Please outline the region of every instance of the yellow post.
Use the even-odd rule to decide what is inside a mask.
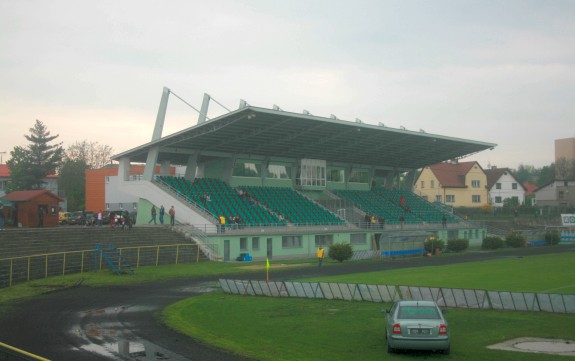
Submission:
[[[196,249],[197,247],[196,254],[197,254],[196,257],[196,263],[199,263],[200,253],[200,249],[199,244],[195,245]]]
[[[66,257],[66,253],[64,253],[63,256],[63,260],[62,275],[65,275],[65,271]]]
[[[178,264],[179,254],[179,245],[180,244],[176,245],[176,258],[175,262],[176,266]]]
[[[10,262],[10,274],[9,272],[10,276],[9,284],[10,288],[12,286],[13,270],[13,259],[11,259]]]
[[[157,249],[156,262],[156,266],[158,266],[159,260],[159,255],[160,247],[158,244]]]
[[[48,276],[48,254],[46,254],[45,259],[45,278],[49,277]]]
[[[81,272],[79,273],[83,273],[84,267],[84,251],[82,251],[81,254],[82,259],[81,262]]]
[[[269,269],[270,267],[269,258],[266,258],[266,282],[270,281],[269,280]]]
[[[136,267],[138,270],[139,266],[140,256],[141,247],[138,247],[137,258],[137,263]]]
[[[29,255],[27,265],[27,281],[31,280],[30,279],[30,262],[31,260]]]

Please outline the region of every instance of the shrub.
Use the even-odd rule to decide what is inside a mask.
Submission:
[[[527,244],[526,243],[525,237],[518,233],[512,233],[507,236],[505,240],[505,244],[509,247],[518,248],[523,247]]]
[[[504,245],[504,240],[499,237],[491,236],[483,239],[481,247],[483,249],[495,249],[502,248]]]
[[[448,240],[447,245],[447,249],[454,252],[458,252],[463,251],[469,247],[469,240],[465,239],[451,239],[453,240]]]
[[[440,239],[433,236],[430,236],[424,243],[424,249],[429,253],[433,253],[435,249],[439,248],[439,249],[443,250],[445,246],[445,242]]]
[[[348,260],[352,258],[353,252],[351,244],[339,243],[335,243],[337,244],[333,244],[329,247],[328,254],[329,258],[342,262]]]
[[[547,231],[545,235],[545,239],[549,245],[557,245],[560,241],[560,235],[558,231],[556,230],[549,230],[551,231]]]

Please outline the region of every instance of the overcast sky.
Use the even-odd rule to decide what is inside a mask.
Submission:
[[[483,0],[316,1],[310,0],[268,1],[146,1],[62,1],[0,0],[0,150],[4,163],[15,146],[29,144],[24,137],[39,118],[65,147],[83,139],[111,146],[116,154],[150,141],[164,85],[199,110],[204,92],[232,110],[237,108],[241,98],[255,106],[269,108],[276,104],[286,111],[301,112],[304,108],[315,115],[340,118],[393,127],[498,144],[494,150],[481,152],[464,160],[477,160],[483,167],[492,166],[516,168],[521,164],[540,167],[554,162],[554,139],[575,137],[575,1]],[[174,97],[170,97],[164,135],[195,125],[199,114]],[[226,110],[211,102],[210,117],[220,115]]]

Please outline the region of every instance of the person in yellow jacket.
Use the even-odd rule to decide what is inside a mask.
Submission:
[[[324,256],[324,250],[322,246],[320,246],[317,251],[318,265],[318,267],[321,267],[322,265],[323,260]]]
[[[226,221],[226,220],[225,216],[221,215],[219,217],[220,229],[220,233],[225,233]]]

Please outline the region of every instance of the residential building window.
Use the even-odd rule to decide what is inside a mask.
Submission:
[[[420,188],[423,189],[425,188],[425,184],[424,181],[421,181],[420,184]]]
[[[478,180],[472,180],[472,187],[475,188],[479,188],[480,186],[480,181]]]
[[[240,250],[247,250],[247,238],[243,237],[241,238],[240,239]]]
[[[502,203],[502,198],[500,196],[496,196],[498,197],[495,197],[495,203],[498,204]]]
[[[283,236],[282,239],[282,248],[302,248],[302,236]]]
[[[123,203],[119,203],[119,209],[122,210],[123,210]]]
[[[480,203],[481,201],[481,196],[479,195],[472,195],[472,202],[475,203]]]
[[[455,195],[446,195],[445,197],[446,203],[454,203],[455,201]]]
[[[428,196],[426,195],[425,194],[422,198],[426,201],[428,201]]]
[[[364,233],[361,233],[357,234],[351,234],[350,237],[350,241],[352,245],[364,245],[367,243],[366,238],[366,234]]]
[[[512,188],[513,190],[517,190],[518,188],[518,187],[517,183],[512,183]]]
[[[259,250],[260,247],[259,242],[259,237],[253,237],[252,240],[252,250]]]
[[[430,181],[430,186],[431,188],[435,188],[435,181],[433,180]]]
[[[442,201],[442,196],[440,195],[436,195],[435,200],[435,202],[441,203]]]
[[[135,203],[132,203],[132,207],[133,209],[137,209],[137,203],[133,202]]]
[[[501,183],[496,183],[496,189],[501,189],[502,188]]]
[[[106,184],[109,184],[110,180],[110,177],[108,176],[106,176],[105,179]]]
[[[558,190],[558,197],[559,199],[563,199],[564,197],[564,191],[560,190],[559,192]]]
[[[110,206],[109,203],[106,203],[105,206],[106,210],[110,210]]]

